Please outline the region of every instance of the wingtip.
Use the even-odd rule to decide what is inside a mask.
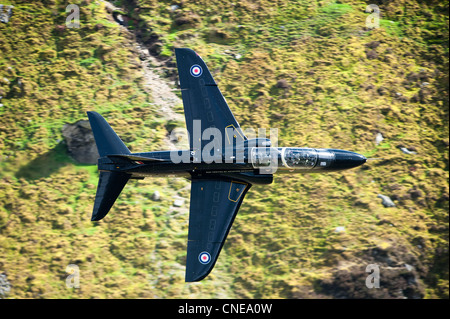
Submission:
[[[212,269],[212,267],[208,269],[205,271],[198,273],[190,273],[186,272],[185,277],[185,282],[198,282],[202,280],[207,277],[210,273]]]
[[[175,48],[175,53],[181,54],[186,53],[184,54],[189,53],[193,53],[198,56],[199,56],[197,52],[189,48]]]
[[[100,213],[99,211],[94,209],[94,210],[91,217],[91,221],[98,221],[102,219],[104,218],[102,217],[105,217],[107,213],[105,214],[104,212]]]
[[[102,218],[97,218],[97,216],[93,214],[92,213],[91,220],[92,221],[98,221]]]
[[[216,243],[213,248],[206,251],[203,246],[203,243],[195,241],[190,241],[188,238],[187,256],[186,263],[185,282],[197,282],[202,280],[210,274],[217,260],[221,247],[221,243]],[[206,254],[206,261],[201,262],[199,258]]]

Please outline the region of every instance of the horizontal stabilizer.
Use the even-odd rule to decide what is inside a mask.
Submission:
[[[91,220],[96,221],[100,220],[105,217],[113,205],[115,201],[130,178],[132,176],[130,175],[118,172],[105,171],[101,171],[100,173],[98,186],[92,215]]]

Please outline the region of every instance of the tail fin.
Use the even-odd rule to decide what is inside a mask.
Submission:
[[[97,221],[105,217],[131,176],[125,173],[110,171],[100,171],[99,180],[91,221]],[[123,154],[131,154],[128,149],[102,116],[95,112],[87,112],[100,157],[103,157],[110,154],[118,155]]]
[[[91,126],[97,146],[99,154],[101,157],[112,154],[128,154],[132,153],[129,150],[106,121],[101,115],[95,112],[87,112]]]

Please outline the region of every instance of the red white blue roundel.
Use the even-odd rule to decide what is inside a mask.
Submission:
[[[209,253],[207,252],[201,252],[199,255],[199,259],[200,263],[204,264],[208,264],[211,260],[211,257]]]
[[[202,68],[198,65],[193,65],[192,67],[191,65],[190,71],[191,75],[195,77],[198,77],[202,75]]]

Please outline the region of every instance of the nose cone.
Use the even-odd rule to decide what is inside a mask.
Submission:
[[[361,165],[365,163],[366,162],[366,158],[362,155],[357,153],[347,151],[339,150],[340,151],[334,150],[335,155],[335,159],[333,167],[335,169],[347,169],[356,167]]]

